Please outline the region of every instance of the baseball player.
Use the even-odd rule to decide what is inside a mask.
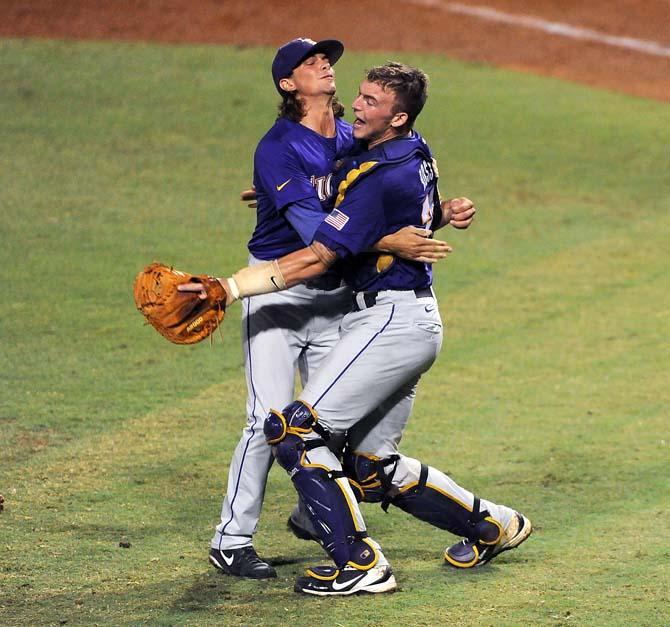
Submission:
[[[383,593],[396,589],[395,577],[378,543],[368,537],[357,501],[381,502],[384,507],[392,504],[431,524],[465,538],[445,550],[444,558],[453,566],[467,568],[485,563],[502,552],[517,547],[531,534],[531,522],[519,512],[473,495],[440,471],[399,453],[398,445],[410,414],[419,378],[433,364],[442,344],[442,323],[432,289],[431,266],[365,251],[383,235],[405,225],[421,225],[432,230],[450,220],[449,210],[439,203],[436,167],[426,143],[411,129],[427,97],[427,77],[419,70],[392,62],[369,71],[353,104],[355,138],[367,141],[367,151],[347,162],[348,173],[338,192],[336,206],[315,231],[312,245],[278,260],[251,266],[220,282],[227,289],[229,302],[252,295],[274,292],[318,276],[339,260],[344,262],[344,277],[354,291],[354,309],[341,320],[341,336],[296,400],[281,411],[271,410],[264,422],[264,433],[279,464],[286,469],[309,512],[315,531],[336,565],[314,567],[296,581],[295,591],[317,595],[347,595],[357,592]],[[348,431],[349,446],[342,465],[326,444],[330,436]],[[463,198],[449,204],[457,208],[470,202]],[[266,361],[274,366],[274,356],[265,355]],[[183,289],[199,290],[197,283]]]
[[[293,399],[296,366],[304,384],[338,339],[340,321],[351,305],[351,290],[342,286],[341,273],[331,269],[310,281],[282,292],[251,296],[243,301],[242,337],[248,395],[247,404],[248,421],[233,455],[219,524],[211,541],[209,559],[215,567],[229,574],[252,578],[276,577],[274,567],[259,558],[251,542],[259,520],[272,455],[262,432],[263,420],[272,407],[284,407]],[[314,232],[332,208],[331,172],[336,161],[349,153],[354,145],[351,125],[341,119],[344,109],[337,100],[334,65],[344,52],[342,43],[335,40],[314,41],[305,38],[292,40],[278,49],[272,65],[273,82],[282,99],[278,119],[258,145],[254,158],[254,183],[257,199],[257,225],[249,243],[250,263],[255,266],[298,250],[311,243]],[[445,256],[449,249],[445,243],[428,239],[425,229],[409,228],[399,237],[390,233],[376,244],[377,248],[432,263]],[[452,222],[461,229],[469,224],[471,212],[465,211]]]

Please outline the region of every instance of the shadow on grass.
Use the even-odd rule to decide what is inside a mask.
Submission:
[[[196,611],[205,610],[238,595],[240,591],[231,577],[227,577],[213,569],[195,576],[192,583],[186,588],[181,596],[172,602],[172,611]],[[237,582],[244,583],[244,579]]]
[[[270,564],[276,567],[299,564],[304,563],[304,559],[295,557],[284,557],[280,556],[275,558],[270,557],[266,559]]]
[[[248,579],[227,575],[212,568],[206,572],[195,575],[191,583],[187,585],[180,596],[172,601],[171,610],[174,612],[198,612],[215,610],[223,605],[228,606],[243,607],[249,604],[257,605],[265,603],[275,604],[278,598],[292,592],[294,580],[298,573],[302,571],[302,567],[293,572],[279,571],[277,578],[261,580]],[[275,566],[279,565],[279,561],[290,564],[299,560],[270,560]]]
[[[304,555],[300,556],[283,554],[265,555],[264,558],[277,569],[277,578],[260,580],[242,578],[225,574],[211,566],[206,572],[194,574],[191,584],[186,583],[181,595],[173,601],[170,609],[174,612],[186,612],[215,611],[223,606],[240,608],[250,604],[256,605],[266,603],[274,604],[281,597],[292,592],[295,579],[304,573],[306,567],[314,563],[326,563],[328,559],[325,553],[318,554],[320,550],[316,543],[304,543],[315,549],[318,555],[314,560],[307,559]]]

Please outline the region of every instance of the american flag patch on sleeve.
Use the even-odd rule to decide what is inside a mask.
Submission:
[[[337,209],[333,209],[329,215],[325,218],[325,222],[333,226],[336,230],[341,231],[346,224],[349,220],[349,216],[346,215]]]

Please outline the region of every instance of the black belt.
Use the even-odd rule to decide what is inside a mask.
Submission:
[[[375,305],[379,291],[369,291],[367,292],[359,292],[354,294],[353,303],[354,301],[354,311],[362,311],[356,298],[362,296],[363,300],[365,304],[365,308],[369,308]],[[417,298],[429,297],[433,297],[432,287],[424,287],[422,288],[416,288],[412,290]]]
[[[304,282],[304,286],[309,289],[325,291],[333,291],[343,286],[343,283],[341,277],[332,275],[320,277],[316,279]]]

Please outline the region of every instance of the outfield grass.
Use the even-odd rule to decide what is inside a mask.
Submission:
[[[144,264],[156,258],[191,271],[225,273],[242,266],[255,216],[235,197],[250,181],[252,148],[274,118],[275,93],[269,78],[270,50],[0,40],[0,166],[1,246],[0,491],[7,499],[0,520],[0,621],[4,624],[188,624],[311,625],[562,624],[611,625],[668,623],[670,534],[668,527],[670,278],[670,109],[668,105],[430,56],[404,55],[402,59],[425,67],[432,79],[431,98],[419,126],[440,159],[443,193],[472,195],[480,210],[470,232],[447,234],[457,251],[437,269],[437,290],[447,329],[442,356],[423,381],[403,448],[484,495],[519,508],[533,520],[537,531],[528,543],[476,572],[454,572],[441,565],[440,554],[451,538],[394,510],[364,509],[370,527],[394,565],[401,590],[398,594],[348,599],[304,599],[291,592],[293,578],[322,556],[317,547],[294,539],[283,527],[295,497],[285,473],[273,468],[256,547],[278,566],[279,579],[267,582],[242,581],[217,575],[205,559],[223,494],[228,463],[243,424],[245,394],[236,310],[229,313],[224,346],[173,347],[144,325],[132,302],[131,279]],[[350,54],[338,64],[340,94],[349,104],[363,69],[393,54]]]

